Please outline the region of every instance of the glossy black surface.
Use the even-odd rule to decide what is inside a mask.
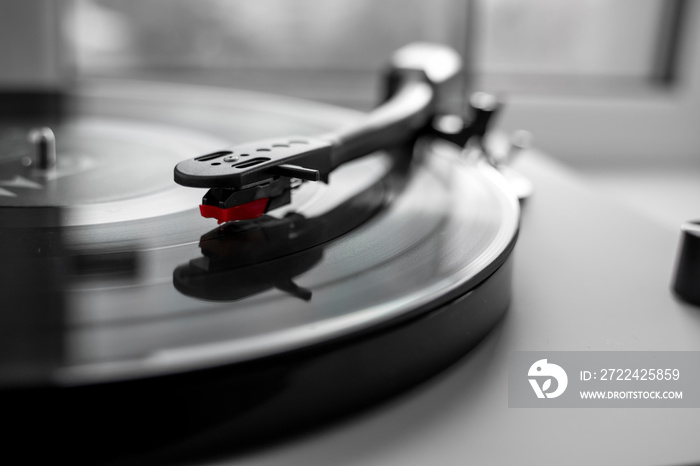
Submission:
[[[134,196],[129,189],[114,198],[57,207],[40,202],[32,207],[13,205],[2,207],[3,273],[10,275],[0,296],[10,308],[3,331],[8,351],[3,352],[1,409],[17,436],[37,438],[46,445],[55,439],[60,447],[32,452],[87,462],[138,457],[156,452],[165,458],[213,451],[208,446],[233,451],[329,420],[382,399],[424,379],[454,361],[484,336],[505,311],[510,295],[510,256],[518,231],[519,205],[499,172],[484,164],[468,164],[454,147],[426,139],[420,142],[411,163],[411,153],[377,154],[348,163],[331,174],[331,185],[306,184],[297,191],[290,208],[254,223],[216,227],[183,201],[194,197],[184,188],[168,185]],[[150,135],[169,147],[204,145],[235,127],[246,140],[248,124],[260,132],[307,133],[354,118],[343,111],[233,92],[134,84],[84,88],[81,115],[107,122],[128,118],[128,134],[160,124]],[[309,121],[303,123],[296,117],[306,107]],[[187,131],[178,128],[191,119]]]
[[[21,452],[26,460],[64,459],[74,464],[170,464],[210,458],[219,454],[239,453],[309,429],[366,407],[424,380],[455,361],[476,344],[504,313],[510,298],[511,264],[509,260],[481,285],[465,295],[421,316],[318,346],[233,366],[225,365],[207,370],[178,375],[62,389],[5,390],[0,401],[6,423],[10,423],[17,437],[40,439],[47,448]]]
[[[673,280],[673,288],[676,294],[682,299],[697,306],[700,306],[700,221],[686,222],[682,227],[681,234],[677,256],[675,273]]]
[[[307,183],[297,191],[290,209],[278,211],[277,219],[293,212],[309,219],[329,219],[314,223],[313,232],[334,226],[317,263],[293,277],[294,287],[286,280],[271,280],[290,290],[310,290],[311,300],[299,299],[267,282],[255,295],[232,286],[215,301],[197,293],[183,294],[173,285],[173,272],[182,265],[203,255],[198,240],[215,225],[186,204],[187,196],[197,199],[197,191],[172,185],[135,198],[127,189],[125,198],[61,208],[61,228],[43,218],[36,235],[59,234],[67,263],[87,264],[83,271],[70,274],[61,299],[66,303],[61,334],[66,350],[45,379],[54,384],[78,384],[162,374],[251,359],[316,344],[429,309],[471,289],[503,261],[511,249],[517,229],[519,206],[499,174],[488,166],[466,164],[449,144],[439,147],[425,140],[412,167],[401,178],[400,186],[384,181],[393,167],[392,158],[381,154],[352,161],[331,174],[331,184]],[[205,145],[218,137],[216,129],[227,114],[232,119],[226,129],[235,128],[247,95],[231,92],[216,95],[217,108],[207,102],[207,92],[197,89],[195,102],[189,102],[186,91],[159,86],[164,98],[135,84],[129,92],[137,101],[128,105],[124,87],[87,88],[81,104],[86,118],[98,113],[106,129],[97,135],[138,132],[138,118],[109,128],[108,121],[120,111],[122,120],[132,113],[162,119],[158,124],[146,121],[144,127],[161,126],[161,132],[147,131],[155,144],[161,136],[167,148],[190,132],[191,143]],[[3,213],[10,223],[30,225],[39,220],[32,209],[12,208]],[[284,100],[268,104],[267,132],[285,109]],[[247,125],[257,122],[253,116],[264,111],[266,99],[254,96]],[[309,117],[323,116],[326,126],[343,124],[342,110],[334,121],[322,112],[334,111],[322,106]],[[116,274],[94,273],[99,263],[133,267]],[[187,131],[175,131],[177,122],[186,112],[181,107],[188,108],[194,122]],[[299,129],[300,120],[281,116],[280,134]],[[160,215],[142,207],[149,197],[168,213]],[[278,255],[267,246],[256,252],[264,262]],[[307,232],[288,253],[311,246]],[[212,129],[199,140],[196,128],[207,123]],[[219,300],[228,293],[239,300],[232,304]],[[232,109],[228,114],[220,109],[228,96]],[[307,124],[308,132],[319,132],[313,122]],[[249,244],[238,244],[239,251],[247,251]],[[355,227],[337,240],[329,240]],[[52,312],[40,307],[32,312]],[[148,109],[140,112],[143,101]]]

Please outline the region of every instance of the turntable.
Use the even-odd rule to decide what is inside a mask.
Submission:
[[[121,460],[191,443],[195,452],[204,437],[209,448],[241,449],[357,410],[416,384],[458,359],[498,322],[510,301],[511,254],[518,233],[519,207],[515,191],[495,167],[478,155],[496,102],[483,96],[474,100],[471,121],[446,134],[434,122],[441,97],[460,74],[460,57],[445,47],[417,44],[398,50],[386,75],[386,97],[376,110],[361,118],[336,109],[236,92],[137,83],[89,84],[72,93],[51,128],[37,126],[30,118],[13,120],[3,129],[2,187],[3,311],[3,410],[17,432],[42,438],[58,437],[62,446],[70,448],[61,426],[90,446],[74,460]],[[124,435],[119,432],[136,417],[141,420]],[[472,144],[471,157],[461,152],[465,144]],[[312,117],[289,117],[301,110]]]
[[[696,460],[700,453],[691,438],[700,420],[689,410],[520,410],[507,408],[506,368],[509,350],[698,350],[699,321],[693,309],[673,300],[666,290],[676,232],[665,231],[591,193],[575,176],[535,150],[523,149],[514,164],[538,189],[521,211],[519,198],[530,195],[528,181],[489,155],[484,138],[498,104],[478,94],[460,126],[450,128],[440,120],[442,95],[459,75],[459,57],[444,47],[416,45],[398,51],[385,78],[385,99],[368,115],[320,104],[233,90],[158,83],[92,81],[75,88],[55,112],[4,119],[0,140],[0,295],[3,299],[0,380],[3,418],[13,443],[27,459],[63,459],[71,463],[342,464],[508,463],[545,454],[540,463],[640,462],[679,463]],[[584,438],[597,448],[581,447]],[[19,440],[36,443],[27,450]]]

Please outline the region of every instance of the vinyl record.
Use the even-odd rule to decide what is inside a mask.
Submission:
[[[501,175],[486,163],[465,161],[456,145],[425,137],[414,146],[368,156],[346,164],[331,174],[330,184],[305,183],[294,191],[292,205],[256,220],[217,225],[197,212],[202,191],[173,184],[172,167],[179,160],[237,142],[291,134],[312,135],[352,122],[361,115],[334,107],[257,94],[164,84],[92,82],[76,91],[70,112],[55,125],[58,167],[50,174],[26,165],[27,151],[18,140],[34,122],[13,122],[2,129],[0,252],[13,267],[2,267],[3,326],[2,403],[12,423],[40,438],[60,436],[67,418],[82,442],[97,447],[82,459],[126,458],[175,445],[197,452],[203,445],[239,448],[358,409],[417,383],[454,361],[484,336],[505,311],[510,295],[510,254],[518,235],[519,201]],[[28,421],[27,411],[42,416],[39,428]],[[127,436],[118,427],[136,418]]]

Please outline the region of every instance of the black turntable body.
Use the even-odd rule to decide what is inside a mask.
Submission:
[[[693,410],[520,410],[507,408],[507,353],[522,350],[700,350],[700,318],[696,309],[676,301],[667,289],[677,235],[613,204],[534,149],[521,149],[512,171],[484,155],[484,136],[498,105],[481,95],[460,127],[447,133],[436,124],[441,96],[460,68],[452,52],[424,45],[399,51],[387,75],[385,100],[368,115],[319,104],[233,90],[158,83],[89,81],[73,89],[55,113],[5,116],[0,129],[0,324],[0,403],[9,447],[32,459],[95,464],[427,464],[508,464],[545,454],[540,463],[680,463],[696,461],[700,452],[692,438],[700,423]],[[531,181],[537,191],[521,205],[516,179]]]
[[[493,109],[475,104],[472,122],[445,137],[429,129],[444,90],[459,74],[459,57],[446,48],[418,44],[397,52],[386,82],[385,101],[365,118],[331,108],[244,93],[138,83],[86,83],[67,96],[50,129],[37,123],[42,115],[12,116],[3,129],[2,187],[3,321],[3,412],[17,437],[40,439],[50,453],[77,462],[182,460],[216,452],[243,450],[351,413],[415,385],[462,357],[500,320],[510,300],[511,260],[519,225],[519,203],[507,180],[483,158],[466,159],[455,141],[480,143]],[[24,453],[29,457],[48,454],[43,449]],[[300,108],[308,108],[309,118],[296,117]]]

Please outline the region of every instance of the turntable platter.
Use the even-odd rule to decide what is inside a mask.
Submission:
[[[484,336],[502,316],[510,299],[510,254],[518,234],[519,202],[502,176],[488,164],[466,162],[455,145],[428,138],[419,141],[412,165],[408,149],[370,155],[346,164],[331,174],[331,184],[307,183],[298,188],[290,205],[254,221],[216,225],[196,212],[201,192],[171,183],[173,160],[220,148],[224,144],[276,136],[317,134],[362,118],[354,112],[318,104],[236,91],[139,82],[90,82],[77,91],[70,116],[57,127],[58,174],[51,177],[20,164],[26,154],[15,145],[0,158],[1,180],[28,180],[34,187],[5,184],[2,188],[17,195],[0,197],[0,250],[14,266],[5,269],[0,295],[9,303],[3,318],[6,350],[0,378],[7,403],[81,419],[82,434],[100,444],[85,427],[99,422],[94,416],[117,419],[138,413],[148,419],[139,429],[161,429],[153,445],[163,445],[221,423],[246,438],[333,416],[382,398],[419,381],[455,360]],[[238,395],[256,398],[264,388],[274,402],[227,406],[165,426],[158,418],[180,396],[198,404],[221,396],[221,383],[235,385]],[[311,396],[321,402],[318,410],[299,411],[299,402]],[[287,419],[272,430],[264,420],[279,415],[281,408]],[[122,400],[107,408],[98,401],[106,396]],[[143,447],[126,442],[125,450],[136,451]],[[56,432],[56,423],[47,423],[45,432]],[[47,394],[37,404],[34,390]],[[278,374],[285,381],[270,381],[270,374]]]

